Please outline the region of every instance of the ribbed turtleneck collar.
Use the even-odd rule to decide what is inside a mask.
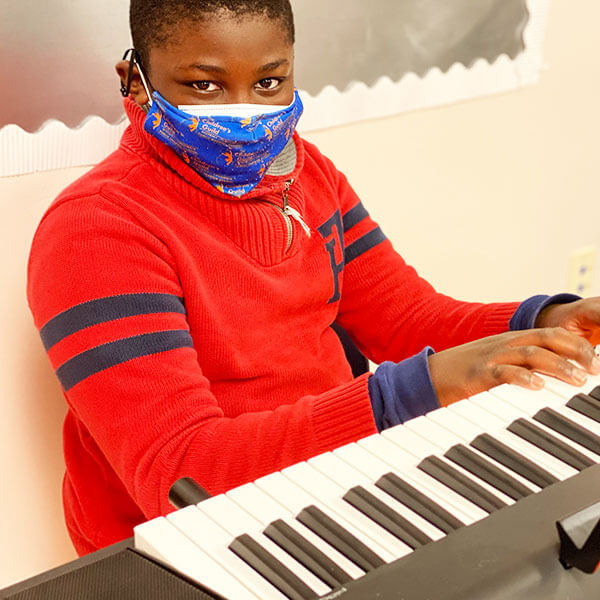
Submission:
[[[296,179],[304,164],[304,148],[296,131],[292,139],[295,146],[296,162],[295,167],[291,173],[277,175],[267,174],[257,187],[240,198],[225,194],[219,191],[192,169],[167,146],[144,130],[144,125],[146,114],[131,98],[125,98],[124,103],[125,110],[130,123],[122,138],[121,145],[125,149],[149,156],[165,169],[165,178],[173,177],[173,183],[177,185],[185,182],[212,196],[233,201],[253,199],[274,192],[279,193],[289,179]]]

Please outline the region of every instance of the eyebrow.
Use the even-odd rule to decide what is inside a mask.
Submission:
[[[281,60],[274,61],[266,64],[262,66],[258,69],[258,73],[262,73],[270,71],[284,65],[289,65],[289,61],[286,59],[279,59]]]
[[[179,67],[183,70],[191,69],[200,70],[205,72],[209,72],[225,74],[227,73],[226,69],[215,65],[193,63],[186,67]],[[284,65],[289,65],[289,61],[285,58],[265,64],[256,71],[260,74],[273,70]]]

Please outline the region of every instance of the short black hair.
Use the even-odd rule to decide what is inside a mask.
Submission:
[[[130,26],[133,44],[145,69],[149,69],[149,53],[151,48],[163,45],[169,40],[169,29],[183,22],[205,21],[217,13],[225,11],[236,17],[253,16],[258,15],[280,20],[288,34],[290,43],[295,43],[295,31],[294,20],[290,0],[130,0]]]

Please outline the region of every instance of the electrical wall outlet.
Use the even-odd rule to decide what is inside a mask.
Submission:
[[[595,269],[597,250],[596,246],[590,245],[576,250],[571,253],[569,263],[568,286],[569,292],[585,297],[591,295],[594,283]]]

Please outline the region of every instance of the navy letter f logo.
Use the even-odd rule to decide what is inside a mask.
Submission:
[[[328,303],[332,303],[337,302],[340,298],[340,290],[339,277],[344,268],[344,252],[343,229],[341,215],[338,209],[325,223],[318,228],[319,233],[326,241],[326,248],[329,254],[334,284],[334,293]],[[336,246],[338,249],[336,258]],[[331,235],[331,239],[327,240]]]

